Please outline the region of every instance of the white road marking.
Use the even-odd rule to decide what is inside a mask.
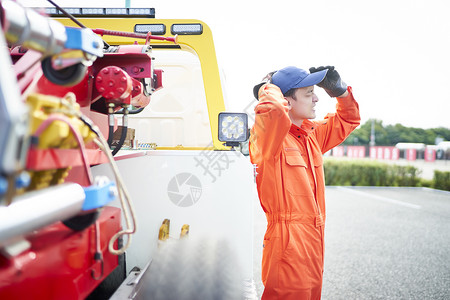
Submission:
[[[373,199],[376,200],[385,202],[398,205],[415,209],[421,209],[421,206],[401,201],[386,197],[380,196],[375,195],[367,192],[359,191],[354,189],[343,187],[337,187],[341,190],[344,190],[345,192],[354,193],[352,194],[360,195],[367,198],[368,197]]]

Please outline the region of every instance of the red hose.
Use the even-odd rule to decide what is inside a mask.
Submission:
[[[177,43],[177,35],[174,36],[176,37],[168,37],[151,35],[150,32],[147,34],[134,33],[130,32],[116,31],[101,29],[93,29],[93,32],[102,36],[105,35],[120,36],[124,37],[137,38],[149,40],[151,39],[158,40],[163,40],[170,41],[176,43]]]

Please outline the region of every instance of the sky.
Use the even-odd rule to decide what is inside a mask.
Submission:
[[[334,65],[345,82],[353,88],[354,95],[360,106],[362,123],[372,118],[382,120],[384,125],[400,123],[405,126],[425,128],[450,127],[450,20],[448,16],[450,5],[449,0],[380,0],[376,1],[338,0],[293,1],[289,0],[227,1],[195,0],[130,0],[131,7],[155,7],[157,18],[198,19],[206,23],[212,30],[219,66],[224,74],[228,111],[248,111],[248,107],[255,104],[251,89],[269,72],[291,65],[306,69],[313,66]],[[102,1],[80,1],[54,0],[63,7],[125,7],[126,0]],[[317,118],[321,119],[329,112],[335,112],[336,99],[331,99],[321,88],[315,88],[320,100],[317,106]],[[48,2],[41,0],[21,0],[25,6],[49,6]]]

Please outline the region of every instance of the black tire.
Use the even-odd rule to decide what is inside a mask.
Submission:
[[[41,66],[43,71],[44,76],[51,82],[57,85],[65,86],[69,87],[78,84],[85,76],[87,68],[86,66],[80,63],[80,64],[73,65],[63,69],[59,70],[55,70],[52,66],[51,57],[48,57],[42,60]]]
[[[243,281],[234,254],[224,241],[215,241],[208,239],[195,242],[188,239],[182,240],[165,242],[153,259],[150,266],[139,283],[140,287],[136,299],[146,299],[161,300],[165,299],[194,300],[202,299],[221,300],[229,300],[243,299]]]
[[[80,231],[85,229],[94,224],[97,219],[98,219],[100,212],[99,210],[95,210],[97,211],[88,214],[76,216],[66,220],[62,221],[63,224],[69,228],[75,231]]]

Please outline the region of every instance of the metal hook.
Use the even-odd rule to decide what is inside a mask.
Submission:
[[[101,267],[101,269],[100,276],[96,276],[96,272],[94,268],[91,271],[91,276],[92,276],[94,280],[99,280],[103,277],[104,271],[104,262],[100,246],[100,232],[99,223],[97,220],[95,223],[95,233],[96,247],[96,251],[94,255],[94,259],[96,262],[100,261]]]
[[[96,252],[94,256],[94,260],[99,261],[100,261],[101,267],[101,269],[100,276],[96,276],[96,272],[95,269],[92,269],[91,274],[94,280],[99,280],[103,277],[104,271],[104,261],[101,253],[100,252]]]

